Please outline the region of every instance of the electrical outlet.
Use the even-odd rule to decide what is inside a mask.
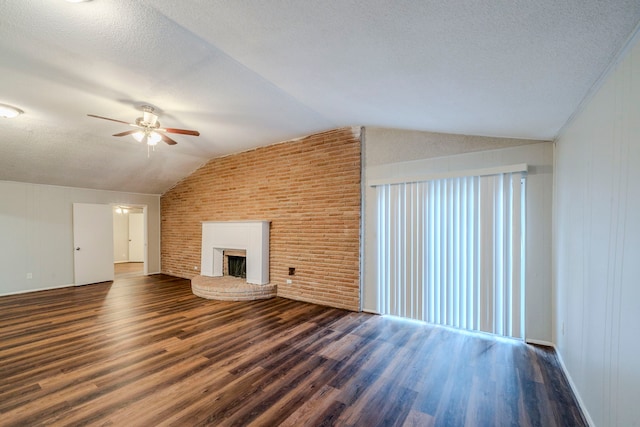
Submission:
[[[198,266],[194,266],[194,270],[198,270]]]
[[[32,273],[26,273],[26,279],[32,279],[33,277]]]
[[[291,279],[287,279],[286,282],[288,284],[292,284],[292,280]]]

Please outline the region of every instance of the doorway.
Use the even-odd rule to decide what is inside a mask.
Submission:
[[[146,206],[112,205],[113,225],[113,233],[114,251],[113,255],[114,269],[114,275],[116,280],[122,278],[147,275],[146,254]]]

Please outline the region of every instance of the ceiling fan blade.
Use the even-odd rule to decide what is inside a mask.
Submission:
[[[195,136],[199,136],[200,134],[198,131],[181,129],[171,128],[160,128],[156,131],[171,133],[181,134]]]
[[[134,133],[139,132],[138,130],[128,130],[130,131],[126,131],[119,133],[115,134],[112,136],[119,137],[130,135]]]
[[[133,125],[131,123],[119,120],[109,118],[91,114],[87,114],[87,116],[95,118],[97,118],[112,121],[129,125]]]
[[[178,143],[169,137],[161,133],[158,133],[164,142],[168,144],[169,145],[175,145]]]

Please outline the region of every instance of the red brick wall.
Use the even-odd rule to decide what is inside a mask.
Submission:
[[[161,198],[161,252],[162,271],[167,274],[188,278],[200,273],[193,266],[200,267],[201,221],[270,220],[270,282],[278,285],[278,296],[330,306],[355,310],[359,310],[359,283],[361,184],[360,128],[343,128],[310,136],[300,140],[276,144],[237,154],[212,160],[164,194]],[[295,276],[288,276],[288,267],[296,267]],[[293,284],[286,284],[286,279],[292,279]]]

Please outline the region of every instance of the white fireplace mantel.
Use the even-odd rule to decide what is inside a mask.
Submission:
[[[262,285],[269,283],[269,221],[246,221],[230,222],[202,221],[202,230],[201,275],[215,277],[223,275],[223,251],[229,249],[246,250],[246,279],[248,283]]]

